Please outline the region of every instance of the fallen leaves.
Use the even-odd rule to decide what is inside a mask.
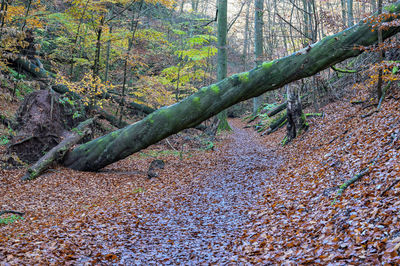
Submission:
[[[400,142],[397,137],[400,127],[398,116],[400,105],[393,97],[383,105],[382,111],[363,119],[357,113],[361,107],[338,102],[325,107],[325,118],[310,119],[310,130],[287,147],[279,147],[277,139],[282,139],[283,131],[265,138],[263,146],[259,144],[254,132],[238,130],[232,135],[226,135],[213,151],[186,152],[183,157],[172,153],[162,156],[167,165],[158,178],[148,181],[145,174],[155,153],[149,150],[112,165],[98,173],[77,172],[59,168],[32,182],[22,182],[18,179],[24,172],[0,170],[0,195],[2,208],[26,211],[25,219],[0,227],[0,260],[13,264],[33,263],[54,264],[64,262],[72,264],[96,263],[101,264],[125,264],[144,263],[181,264],[186,262],[227,264],[231,263],[320,264],[334,263],[345,264],[367,264],[398,263],[400,259],[400,184],[395,182],[400,175]],[[341,185],[367,167],[370,172],[348,187],[341,197],[334,201]],[[232,121],[237,128],[241,125],[238,121]]]
[[[138,263],[147,264],[164,263],[180,264],[190,261],[200,263],[226,263],[235,261],[235,243],[243,227],[257,212],[254,208],[261,200],[266,177],[273,177],[276,166],[280,163],[277,157],[267,149],[257,143],[256,134],[238,129],[236,134],[221,136],[222,140],[214,147],[215,151],[185,151],[184,156],[180,156],[173,153],[161,156],[166,163],[165,169],[161,170],[158,178],[147,180],[147,169],[154,156],[142,156],[146,154],[158,155],[156,152],[148,150],[112,165],[99,173],[78,172],[63,168],[59,168],[32,182],[21,182],[19,178],[23,171],[2,171],[0,182],[5,189],[0,190],[1,204],[5,207],[26,211],[26,219],[15,224],[0,227],[0,242],[8,245],[0,245],[0,260],[13,264],[29,263],[58,264],[63,262],[73,264],[93,263],[97,264],[133,264]],[[242,126],[235,121],[236,127]]]
[[[344,102],[337,102],[326,107],[324,111],[326,115],[322,121],[318,119],[310,121],[310,130],[287,147],[279,148],[277,152],[286,158],[274,181],[267,186],[262,214],[248,226],[260,233],[260,237],[253,239],[253,244],[248,244],[249,236],[244,233],[242,237],[243,243],[241,257],[245,262],[258,263],[261,259],[262,263],[346,263],[367,264],[398,263],[400,259],[399,245],[391,240],[400,235],[400,225],[399,221],[400,209],[397,199],[400,194],[400,186],[396,185],[382,197],[381,193],[400,176],[400,155],[397,136],[400,128],[398,117],[399,103],[393,99],[398,96],[393,94],[391,99],[386,102],[382,111],[364,119],[357,115],[360,108]],[[371,171],[349,187],[338,201],[334,201],[340,186],[368,166]],[[276,139],[283,139],[283,131],[277,135],[264,138],[266,145],[272,146]],[[368,165],[376,158],[374,165]],[[268,241],[264,240],[267,233]]]

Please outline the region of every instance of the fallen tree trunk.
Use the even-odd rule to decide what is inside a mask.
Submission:
[[[116,117],[102,109],[98,108],[97,107],[96,111],[99,115],[99,117],[106,120],[112,125],[117,128],[121,128],[125,127],[129,125],[126,121],[122,120],[120,123],[119,118]]]
[[[221,111],[237,103],[260,95],[268,91],[275,90],[293,81],[310,76],[348,58],[356,56],[363,52],[356,47],[370,45],[377,42],[377,33],[372,31],[372,25],[366,20],[354,26],[334,35],[326,37],[320,41],[281,59],[265,62],[248,72],[236,74],[210,86],[202,88],[196,93],[178,103],[165,108],[161,108],[140,121],[121,129],[91,141],[76,148],[67,154],[64,161],[65,166],[78,170],[95,171],[124,158],[161,140],[186,128],[190,128],[215,115]],[[388,38],[400,31],[400,27],[391,27],[382,32],[384,38]],[[400,1],[390,5],[387,10],[393,13],[400,13]]]
[[[80,140],[91,132],[89,126],[94,122],[95,118],[91,118],[81,123],[75,128],[71,130],[71,135],[66,138],[48,152],[42,157],[34,164],[28,168],[27,172],[22,178],[22,180],[30,180],[34,179],[38,177],[45,171],[46,171],[51,164],[58,161],[63,158],[66,152],[74,145],[80,141]]]
[[[287,101],[279,105],[267,113],[267,116],[270,117],[271,117],[279,113],[284,110],[286,110],[287,106],[288,101],[287,103]],[[308,94],[305,94],[300,97],[301,99],[302,100],[310,94],[311,93],[306,93]],[[302,102],[303,108],[305,103]]]
[[[26,213],[22,212],[20,212],[12,210],[2,210],[4,211],[0,211],[0,216],[2,216],[4,214],[13,214],[17,215],[22,216]]]
[[[285,126],[288,121],[287,119],[287,115],[285,115],[280,118],[275,120],[270,126],[269,128],[264,131],[261,135],[262,136],[264,136],[266,134],[268,135],[273,133],[284,126]]]
[[[286,110],[287,106],[287,101],[279,105],[267,113],[267,116],[270,117],[271,117],[279,113],[284,110]]]

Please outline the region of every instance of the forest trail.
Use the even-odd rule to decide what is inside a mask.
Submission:
[[[124,246],[119,262],[123,264],[137,263],[142,264],[186,264],[195,265],[212,263],[225,264],[238,259],[232,251],[232,247],[251,218],[251,212],[257,205],[257,201],[262,199],[261,195],[265,182],[274,177],[278,162],[275,155],[269,150],[259,143],[254,132],[242,129],[243,125],[236,121],[232,123],[233,133],[228,135],[228,143],[224,150],[225,157],[217,156],[218,166],[210,169],[193,167],[193,176],[195,177],[191,183],[176,190],[157,206],[156,210],[139,218],[143,221],[136,229],[133,236],[126,235],[129,246]]]
[[[19,210],[26,212],[25,219],[13,224],[0,227],[0,242],[5,241],[8,245],[0,245],[0,261],[12,263],[54,263],[70,261],[74,264],[97,263],[117,263],[125,265],[139,264],[144,265],[159,265],[182,264],[195,265],[212,263],[225,264],[241,259],[235,249],[242,244],[237,241],[250,222],[263,199],[262,194],[270,179],[275,178],[277,169],[282,163],[273,151],[260,144],[258,135],[250,129],[244,130],[241,120],[231,120],[232,132],[218,137],[222,140],[216,143],[215,150],[195,152],[180,159],[175,154],[165,157],[166,167],[158,178],[147,180],[143,175],[151,158],[137,154],[108,167],[104,171],[95,173],[80,172],[62,168],[51,171],[34,181],[22,183],[19,179],[23,172],[8,171],[0,172],[0,182],[5,188],[0,192],[3,208]]]

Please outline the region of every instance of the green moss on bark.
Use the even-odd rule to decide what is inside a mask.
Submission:
[[[239,76],[239,80],[243,83],[247,83],[249,80],[249,72],[243,72],[245,73],[240,73]]]

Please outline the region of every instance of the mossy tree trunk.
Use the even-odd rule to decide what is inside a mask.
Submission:
[[[377,33],[371,31],[371,25],[365,21],[334,35],[326,37],[320,41],[308,47],[283,58],[264,63],[248,72],[240,73],[224,79],[215,84],[202,88],[196,93],[176,104],[158,110],[140,121],[79,146],[67,154],[64,161],[64,165],[73,169],[91,171],[97,170],[124,158],[161,140],[186,128],[190,128],[215,115],[227,108],[237,103],[260,95],[268,91],[275,90],[290,82],[311,76],[331,66],[348,58],[356,56],[363,52],[354,48],[360,46],[367,46],[377,42]],[[400,31],[400,27],[392,27],[382,32],[383,39],[390,37]],[[400,13],[400,1],[386,7],[386,11]]]

